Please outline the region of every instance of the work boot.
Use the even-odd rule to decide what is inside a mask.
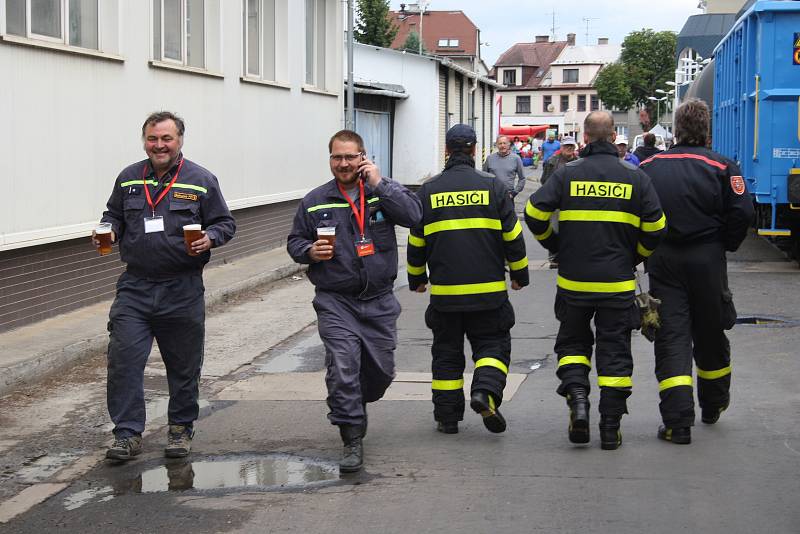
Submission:
[[[168,444],[164,451],[165,456],[169,458],[180,458],[188,456],[191,450],[191,444],[194,433],[193,429],[184,425],[176,425],[170,424],[168,431]]]
[[[548,256],[549,262],[549,269],[558,269],[559,265],[558,260],[558,255],[557,253],[553,253]]]
[[[344,444],[342,458],[339,464],[341,473],[352,473],[357,472],[363,467],[363,448],[362,439],[363,425],[344,425],[339,425],[340,435]]]
[[[490,432],[497,433],[503,433],[506,429],[506,422],[503,416],[497,409],[492,395],[485,391],[481,390],[477,390],[472,393],[470,405],[472,409],[483,417],[483,422],[485,426]]]
[[[701,410],[701,419],[703,423],[708,424],[714,424],[718,421],[720,417],[722,412],[728,408],[727,402],[725,405],[716,407],[703,407]]]
[[[601,442],[601,449],[606,450],[615,450],[622,444],[622,437],[620,429],[620,424],[621,416],[617,415],[611,416],[601,414],[599,426]]]
[[[566,399],[570,410],[568,434],[570,442],[580,444],[584,444],[590,442],[589,419],[590,403],[588,397],[587,392],[585,387],[572,385],[568,390]]]
[[[107,459],[122,461],[126,461],[141,453],[142,447],[142,437],[138,435],[121,438],[116,438],[111,446],[107,449],[106,456]]]
[[[668,428],[668,427],[661,425],[658,430],[658,438],[662,440],[671,442],[677,444],[691,444],[691,427]]]
[[[458,427],[458,422],[441,422],[441,421],[437,423],[437,431],[441,432],[445,434],[457,434],[459,430]]]

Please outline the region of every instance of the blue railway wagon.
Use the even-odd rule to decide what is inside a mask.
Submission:
[[[713,125],[713,146],[715,150],[739,163],[748,189],[757,204],[759,234],[769,236],[792,236],[796,258],[800,259],[800,142],[800,1],[756,1],[738,20],[714,51],[715,65]]]

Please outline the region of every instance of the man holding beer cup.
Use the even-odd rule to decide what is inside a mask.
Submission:
[[[396,321],[401,308],[393,292],[393,284],[397,274],[397,250],[395,224],[407,227],[417,224],[422,216],[420,200],[404,187],[381,175],[377,166],[365,156],[363,139],[354,131],[342,130],[334,135],[329,142],[330,168],[334,178],[306,195],[298,208],[287,244],[288,252],[297,263],[310,264],[307,277],[317,287],[313,305],[317,313],[319,332],[326,349],[329,420],[339,428],[344,447],[340,468],[341,472],[357,472],[363,463],[362,439],[367,431],[366,403],[379,400],[394,378],[394,351],[396,344]]]
[[[128,265],[117,284],[116,297],[110,309],[109,331],[107,400],[109,413],[114,425],[114,443],[107,451],[106,458],[122,461],[128,460],[140,453],[145,422],[144,369],[155,339],[158,343],[166,368],[170,394],[168,411],[169,431],[165,456],[182,457],[189,454],[198,412],[199,379],[203,356],[205,311],[202,272],[210,257],[210,249],[224,244],[233,237],[236,225],[220,190],[217,178],[206,169],[182,156],[184,121],[169,111],[150,114],[142,126],[143,146],[148,158],[125,168],[117,178],[100,225],[93,234],[93,239],[101,254],[110,247],[103,244],[104,233],[119,245],[121,260]]]

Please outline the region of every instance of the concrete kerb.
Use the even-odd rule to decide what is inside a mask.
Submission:
[[[0,396],[10,393],[18,387],[48,378],[93,355],[106,350],[108,339],[108,332],[104,331],[57,349],[36,353],[14,364],[0,367]],[[245,293],[260,286],[275,282],[305,270],[306,266],[293,263],[287,258],[285,264],[253,275],[226,285],[221,286],[206,293],[206,306],[210,307]],[[107,311],[111,300],[97,304]],[[216,269],[225,270],[226,266],[208,269],[208,274]],[[105,312],[101,324],[106,325]]]

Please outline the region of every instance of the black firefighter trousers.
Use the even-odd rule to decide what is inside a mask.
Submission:
[[[555,313],[560,325],[554,349],[559,359],[557,373],[561,383],[557,390],[558,394],[566,396],[571,385],[579,385],[590,391],[589,374],[591,367],[592,348],[595,343],[595,337],[589,324],[594,317],[596,332],[596,359],[600,398],[599,411],[600,415],[619,416],[627,413],[626,399],[631,395],[633,362],[631,351],[631,331],[640,327],[638,310],[634,301],[621,307],[595,306],[588,304],[581,306],[569,303],[558,293],[555,302]]]
[[[434,420],[444,423],[462,421],[465,408],[465,401],[463,389],[465,364],[464,343],[465,334],[471,345],[475,369],[470,391],[484,390],[492,396],[497,407],[501,406],[511,353],[511,341],[510,330],[516,322],[511,302],[507,301],[497,309],[463,312],[442,312],[429,305],[425,315],[426,324],[433,331],[432,358],[432,399],[434,406]]]
[[[669,428],[693,426],[695,416],[692,382],[692,360],[697,368],[697,393],[700,407],[711,410],[728,406],[731,375],[729,342],[724,332],[735,325],[736,313],[728,286],[726,257],[723,243],[716,242],[681,246],[663,242],[648,260],[648,267],[651,295],[662,300],[660,311],[662,326],[657,332],[655,341],[656,375],[659,382],[660,410],[664,424]]]

